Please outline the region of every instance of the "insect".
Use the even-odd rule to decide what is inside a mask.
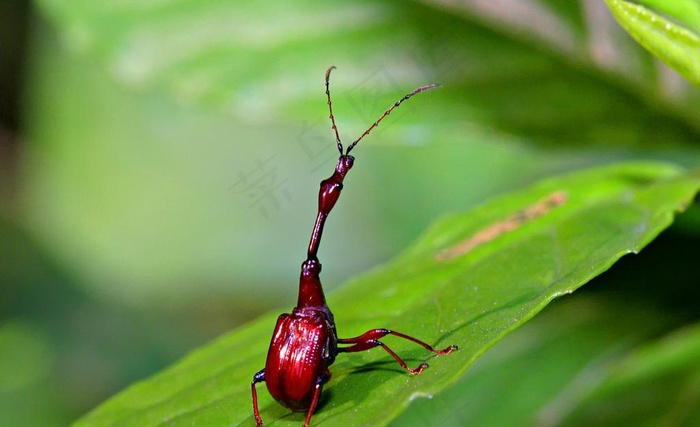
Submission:
[[[321,266],[317,256],[325,221],[339,198],[344,179],[354,163],[354,158],[349,152],[400,104],[418,93],[436,88],[441,85],[432,84],[416,88],[395,103],[356,140],[345,149],[341,142],[333,113],[329,85],[330,74],[335,67],[331,66],[325,73],[325,87],[331,122],[340,155],[334,173],[320,184],[317,215],[311,236],[306,259],[302,264],[297,305],[290,313],[281,314],[277,321],[268,352],[265,367],[253,376],[251,387],[254,416],[258,427],[263,424],[258,407],[256,384],[264,381],[269,392],[278,402],[294,411],[307,411],[304,426],[308,426],[318,403],[323,385],[332,377],[329,368],[339,353],[359,352],[380,346],[411,374],[419,374],[429,365],[423,361],[417,368],[411,368],[392,350],[378,339],[391,335],[411,341],[438,355],[448,354],[457,348],[455,344],[443,349],[437,349],[419,339],[388,329],[372,329],[354,338],[338,338],[333,315],[326,302],[320,278]]]

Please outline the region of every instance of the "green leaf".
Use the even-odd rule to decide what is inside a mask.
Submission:
[[[643,46],[696,85],[700,85],[700,38],[697,33],[690,30],[641,5],[621,0],[606,0],[611,11],[621,25]],[[696,18],[691,15],[689,18]]]
[[[390,425],[404,427],[434,425],[445,427],[470,425],[491,427],[552,425],[595,426],[648,425],[650,420],[674,420],[664,425],[698,425],[689,421],[700,406],[700,395],[692,393],[700,360],[698,328],[673,330],[679,319],[675,313],[671,315],[629,298],[611,298],[608,292],[585,294],[550,305],[530,322],[500,342],[477,362],[467,374],[438,398],[417,400]],[[659,340],[661,334],[670,329],[671,333]]]
[[[640,425],[652,422],[656,425],[697,426],[700,420],[700,324],[696,323],[636,350],[610,364],[601,376],[603,380],[581,399],[580,405],[564,419],[561,425],[566,426],[595,425],[600,426]]]
[[[683,24],[697,33],[700,31],[700,3],[696,0],[638,0],[637,3],[647,6],[667,15],[678,22]]]
[[[460,351],[434,359],[408,341],[388,338],[383,341],[414,366],[429,357],[432,366],[419,376],[408,376],[382,349],[356,354],[340,355],[332,369],[333,377],[325,388],[321,406],[314,417],[314,423],[327,422],[334,425],[384,425],[398,415],[415,398],[433,395],[456,381],[480,355],[559,296],[568,294],[611,266],[621,255],[638,251],[671,223],[674,213],[686,208],[700,187],[700,175],[685,173],[670,165],[654,163],[629,163],[609,166],[546,180],[528,189],[494,200],[468,213],[452,216],[439,221],[413,246],[388,265],[354,280],[328,297],[341,336],[355,336],[373,327],[386,327],[417,336],[439,346],[460,345]],[[252,425],[250,390],[252,375],[262,367],[277,313],[271,313],[225,336],[150,379],[134,385],[77,422],[76,426],[127,425]],[[268,425],[299,425],[304,414],[292,413],[278,404],[260,387],[261,415]]]

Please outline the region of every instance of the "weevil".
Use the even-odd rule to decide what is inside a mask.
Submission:
[[[264,381],[269,392],[278,402],[294,411],[306,411],[304,426],[308,426],[318,403],[323,386],[331,377],[330,367],[339,353],[359,352],[379,346],[389,353],[405,370],[414,375],[421,373],[428,365],[424,362],[415,368],[408,367],[401,357],[380,340],[383,336],[391,335],[411,341],[438,355],[447,355],[458,348],[454,344],[442,349],[438,349],[414,337],[395,331],[381,328],[373,329],[353,338],[338,338],[334,317],[327,304],[320,279],[321,267],[317,255],[326,219],[336,203],[343,188],[343,181],[354,164],[355,159],[349,152],[399,105],[418,93],[440,87],[437,83],[416,88],[396,102],[357,139],[344,149],[340,139],[333,112],[329,85],[330,75],[335,66],[331,66],[325,73],[325,85],[329,116],[335,136],[339,157],[333,174],[321,182],[318,199],[318,211],[307,252],[307,259],[302,263],[297,305],[290,313],[281,314],[277,321],[267,355],[265,367],[254,375],[251,386],[254,417],[258,427],[263,424],[258,407],[256,384]]]

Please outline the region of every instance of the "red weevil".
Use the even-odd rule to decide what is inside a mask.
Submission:
[[[437,349],[419,339],[388,329],[372,329],[359,336],[351,338],[338,338],[333,315],[326,303],[320,279],[321,266],[317,254],[325,222],[339,197],[345,176],[354,164],[354,157],[349,155],[350,151],[395,108],[415,94],[439,87],[437,84],[426,85],[413,90],[395,103],[355,141],[344,150],[339,136],[332,109],[329,86],[330,72],[336,68],[332,66],[326,71],[325,80],[326,92],[332,126],[340,155],[334,173],[320,184],[317,216],[310,240],[306,260],[302,263],[297,305],[291,312],[279,316],[270,344],[265,367],[254,375],[251,385],[254,416],[258,427],[263,424],[258,408],[256,384],[265,381],[269,392],[279,403],[295,411],[307,411],[304,427],[307,427],[318,403],[323,385],[332,376],[329,367],[334,361],[338,353],[363,351],[379,346],[388,352],[402,367],[412,374],[420,374],[428,365],[424,361],[416,368],[411,368],[393,351],[379,339],[389,334],[409,340],[438,355],[448,354],[458,348],[454,344],[444,349]],[[339,344],[348,345],[342,348]]]

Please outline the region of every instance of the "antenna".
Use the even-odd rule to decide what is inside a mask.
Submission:
[[[334,66],[332,66],[327,69],[325,76],[325,84],[326,88],[327,102],[329,109],[330,114],[329,117],[332,123],[332,128],[335,133],[337,146],[341,157],[343,154],[343,146],[340,139],[337,127],[335,122],[333,113],[329,87],[329,81],[330,75],[332,70],[337,68]]]
[[[332,123],[332,129],[334,130],[338,149],[341,156],[348,155],[353,148],[366,136],[387,116],[397,107],[402,103],[418,93],[441,87],[441,84],[431,84],[419,87],[407,94],[395,103],[358,138],[351,144],[347,148],[343,154],[343,147],[335,121],[332,109],[332,105],[329,86],[329,79],[332,70],[336,69],[336,66],[332,66],[327,69],[325,76],[325,80],[327,100],[330,114],[329,117]]]
[[[411,97],[421,92],[441,87],[441,84],[431,84],[429,85],[423,86],[415,89],[396,102],[376,121],[357,139],[353,143],[349,145],[345,153],[346,155],[357,145],[359,141],[371,132],[374,128],[378,126],[381,121],[392,112],[392,110],[399,106],[403,102],[407,100]]]

